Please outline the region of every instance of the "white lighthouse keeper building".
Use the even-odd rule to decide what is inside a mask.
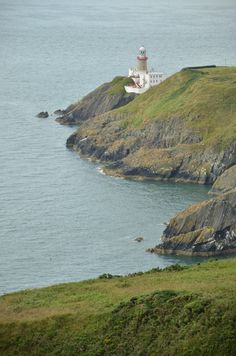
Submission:
[[[128,76],[133,79],[133,84],[126,86],[125,87],[126,92],[129,93],[134,93],[139,94],[143,93],[153,86],[160,84],[164,79],[164,73],[151,70],[153,71],[148,71],[147,62],[148,58],[146,55],[146,50],[143,45],[139,50],[139,53],[137,57],[137,68],[135,68],[129,69],[129,73]]]

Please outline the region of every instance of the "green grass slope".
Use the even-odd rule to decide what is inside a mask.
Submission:
[[[154,87],[145,93],[139,96],[132,102],[128,105],[117,110],[117,112],[131,114],[123,124],[127,128],[141,127],[153,120],[162,120],[173,116],[182,118],[190,128],[197,129],[203,138],[203,143],[220,147],[224,147],[236,138],[236,67],[215,67],[217,68],[193,69],[183,70],[165,80],[161,85]]]
[[[210,262],[183,268],[177,266],[168,268],[163,271],[158,270],[122,277],[104,278],[110,275],[98,279],[61,285],[9,294],[0,298],[0,355],[7,355],[190,355],[234,355],[236,340],[236,258]]]
[[[111,87],[108,92],[109,95],[124,94],[126,93],[125,88],[125,86],[133,83],[132,79],[128,77],[116,76],[111,82]]]
[[[223,171],[236,163],[236,67],[215,67],[183,70],[168,78],[159,85],[136,97],[126,105],[92,118],[83,124],[67,141],[67,146],[79,152],[81,155],[105,162],[107,174],[129,177],[145,177],[159,179],[179,181],[189,181],[202,184],[212,184]],[[123,80],[118,80],[117,86],[119,91]]]

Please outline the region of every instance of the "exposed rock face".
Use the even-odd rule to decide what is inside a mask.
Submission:
[[[124,86],[129,79],[125,77],[116,77],[111,82],[103,84],[98,88],[86,96],[82,100],[71,105],[65,110],[63,115],[55,120],[61,124],[68,125],[74,125],[79,124],[89,119],[114,109],[125,105],[134,99],[135,94],[129,94],[124,91]]]
[[[172,219],[170,221],[162,236],[162,243],[154,248],[149,250],[149,252],[164,254],[176,254],[195,255],[210,256],[219,255],[232,252],[236,252],[236,189],[234,189],[229,192],[221,195],[213,199],[195,205],[178,214]]]
[[[124,119],[124,115],[108,113],[97,117],[84,124],[78,131],[71,135],[67,141],[67,147],[72,148],[77,151],[82,155],[105,163],[107,172],[112,175],[119,175],[127,177],[134,177],[139,176],[155,178],[163,180],[185,181],[189,181],[202,184],[212,184],[220,174],[229,166],[236,162],[236,141],[227,149],[220,153],[216,151],[211,147],[206,147],[202,142],[202,138],[200,134],[197,130],[190,129],[180,117],[172,117],[166,120],[160,121],[154,121],[145,125],[144,127],[130,130],[123,128],[121,123]]]
[[[224,172],[223,174],[219,176],[212,187],[211,191],[209,192],[212,194],[218,194],[227,192],[236,187],[236,164],[225,171]]]
[[[66,113],[66,111],[65,110],[57,109],[58,110],[54,111],[54,115],[59,116],[65,115]]]

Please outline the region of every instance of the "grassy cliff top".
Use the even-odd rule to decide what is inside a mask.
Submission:
[[[180,71],[167,79],[159,85],[152,88],[145,93],[139,96],[126,106],[119,108],[116,112],[130,114],[128,118],[124,119],[123,126],[129,128],[141,127],[151,120],[161,120],[172,117],[179,117],[186,121],[186,125],[199,131],[203,138],[203,143],[219,147],[224,147],[236,137],[236,67],[218,67],[212,68],[189,69]]]
[[[0,353],[6,355],[51,354],[72,355],[76,354],[87,355],[109,355],[113,354],[126,355],[140,355],[145,354],[160,355],[194,355],[198,354],[219,355],[233,355],[233,349],[236,338],[235,331],[236,309],[235,295],[236,291],[236,258],[227,260],[213,261],[185,268],[177,267],[172,267],[162,271],[155,270],[148,273],[132,275],[124,277],[102,278],[76,283],[63,284],[41,289],[30,290],[11,294],[0,297]]]
[[[125,87],[133,82],[131,78],[127,77],[120,76],[116,76],[110,83],[111,88],[110,88],[108,93],[111,95],[121,94],[125,94]]]

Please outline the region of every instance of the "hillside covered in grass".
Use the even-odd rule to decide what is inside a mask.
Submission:
[[[227,168],[236,163],[236,67],[217,67],[215,68],[185,69],[170,77],[159,85],[138,96],[128,104],[121,107],[88,120],[68,139],[67,146],[76,150],[85,156],[102,161],[106,166],[107,172],[111,174],[132,177],[142,176],[151,178],[187,181],[199,183],[213,183],[220,174]]]
[[[220,149],[228,145],[229,141],[235,139],[236,131],[236,68],[218,67],[214,68],[185,69],[169,78],[160,86],[155,87],[139,97],[127,107],[122,108],[118,111],[125,113],[129,113],[132,117],[126,121],[127,127],[141,127],[149,121],[167,119],[174,116],[183,118],[190,128],[197,130],[201,138],[203,143],[216,146]]]
[[[234,355],[236,340],[236,259],[220,260],[186,267],[174,266],[161,270],[157,269],[146,273],[139,273],[124,277],[113,277],[109,275],[105,275],[98,279],[76,283],[72,283],[14,293],[0,297],[0,355],[140,355]]]

